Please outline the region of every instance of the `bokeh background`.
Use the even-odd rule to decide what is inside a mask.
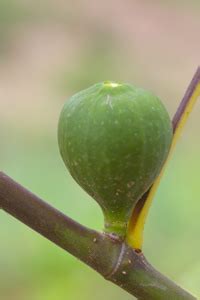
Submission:
[[[9,175],[54,206],[83,224],[99,230],[103,228],[103,218],[98,206],[69,176],[59,155],[56,133],[59,114],[64,102],[70,95],[99,81],[108,80],[124,81],[152,90],[162,99],[172,117],[200,61],[200,2],[192,0],[188,1],[102,0],[55,1],[45,0],[0,0],[0,168]],[[144,252],[151,263],[159,270],[184,287],[200,297],[200,195],[199,191],[200,171],[200,139],[199,135],[200,121],[200,104],[197,103],[168,167],[152,206],[145,229]],[[111,283],[107,282],[99,275],[77,260],[10,216],[0,211],[0,300],[75,300],[104,299],[127,300],[134,298]]]

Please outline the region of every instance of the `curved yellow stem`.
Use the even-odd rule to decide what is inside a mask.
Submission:
[[[184,105],[183,109],[176,125],[174,129],[174,133],[171,146],[167,160],[165,162],[159,175],[150,189],[147,198],[143,200],[142,205],[136,205],[136,209],[134,209],[129,225],[127,235],[127,243],[132,247],[136,249],[142,249],[143,239],[143,231],[145,222],[151,205],[154,197],[157,190],[168,161],[173,151],[180,136],[184,126],[186,123],[195,103],[200,96],[200,70],[199,68],[191,84],[193,83],[192,90],[191,92],[191,86],[189,86],[186,96],[189,98],[187,100],[183,98]],[[198,75],[197,82],[195,80]]]

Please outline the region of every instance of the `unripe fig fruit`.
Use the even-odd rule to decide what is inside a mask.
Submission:
[[[60,116],[58,131],[58,140],[61,155],[68,169],[72,176],[82,188],[98,202],[103,211],[105,219],[105,231],[111,233],[123,236],[125,235],[128,221],[137,202],[152,184],[160,171],[169,151],[172,139],[172,126],[168,113],[159,99],[151,93],[140,88],[127,84],[120,84],[112,82],[102,82],[95,85],[74,95],[65,104]]]

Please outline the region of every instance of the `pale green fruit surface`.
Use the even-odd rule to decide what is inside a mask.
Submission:
[[[165,108],[159,99],[152,93],[128,84],[119,84],[111,82],[103,82],[94,85],[91,87],[72,96],[65,104],[60,116],[58,130],[58,140],[61,155],[68,169],[72,176],[82,188],[98,202],[102,209],[105,217],[105,231],[112,232],[124,235],[128,221],[136,203],[152,184],[160,171],[169,151],[172,139],[172,125],[168,114]]]

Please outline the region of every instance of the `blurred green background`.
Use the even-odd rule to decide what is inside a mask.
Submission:
[[[56,136],[58,117],[64,102],[70,95],[99,81],[108,80],[125,81],[154,91],[163,101],[172,117],[200,61],[200,44],[199,40],[200,20],[200,1],[162,1],[128,0],[76,1],[0,0],[0,165],[2,170],[35,193],[62,211],[83,224],[99,230],[103,227],[103,218],[98,206],[69,176],[59,155]],[[200,141],[199,132],[200,104],[197,104],[169,164],[151,209],[145,229],[144,251],[146,256],[155,267],[184,287],[200,297],[200,197],[199,193],[200,163]],[[128,300],[134,298],[111,283],[105,281],[102,277],[70,255],[57,247],[10,216],[0,211],[0,300],[30,300],[103,299]]]

